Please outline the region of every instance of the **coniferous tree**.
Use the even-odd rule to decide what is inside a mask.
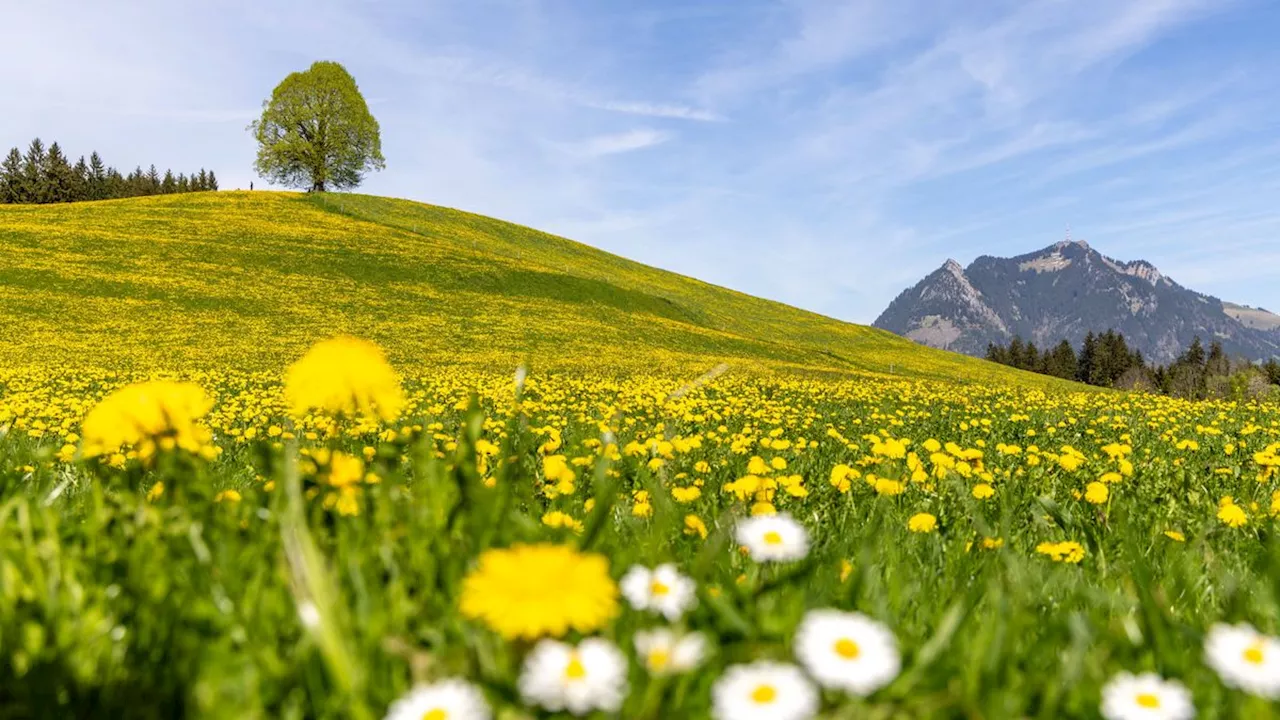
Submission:
[[[73,187],[71,201],[76,202],[90,199],[88,194],[89,178],[89,168],[84,156],[80,156],[77,162],[73,167],[72,182]]]
[[[44,171],[46,163],[46,152],[45,147],[39,138],[35,138],[31,143],[24,158],[24,179],[26,202],[33,203],[40,203],[47,202],[47,186]]]
[[[1078,371],[1076,353],[1068,341],[1064,339],[1049,353],[1049,359],[1046,364],[1047,374],[1066,379],[1075,379]]]
[[[74,191],[74,181],[72,177],[73,170],[56,140],[49,147],[45,157],[45,202],[55,203],[70,202]]]
[[[117,169],[113,167],[106,168],[106,177],[103,186],[103,198],[118,198],[125,197],[127,189],[125,179]]]
[[[1041,359],[1039,351],[1034,342],[1028,342],[1024,348],[1024,352],[1022,361],[1019,366],[1022,369],[1035,372],[1041,371]]]
[[[1199,336],[1195,336],[1191,345],[1184,355],[1184,362],[1191,365],[1203,368],[1206,360],[1205,352]]]
[[[142,196],[147,194],[146,190],[148,185],[145,173],[140,166],[136,166],[134,171],[127,177],[130,187],[130,196]]]
[[[1084,340],[1079,356],[1077,366],[1077,379],[1082,382],[1089,383],[1094,371],[1093,370],[1097,353],[1097,339],[1093,332],[1089,331]]]
[[[1230,374],[1230,361],[1226,354],[1220,341],[1216,340],[1211,342],[1210,349],[1205,364],[1206,376],[1226,376]]]
[[[1280,385],[1280,361],[1272,357],[1262,368],[1271,384]]]
[[[1170,394],[1185,398],[1196,399],[1204,397],[1207,383],[1205,370],[1207,358],[1200,338],[1196,335],[1191,345],[1168,369],[1167,378],[1167,390]]]
[[[1019,367],[1024,355],[1024,344],[1020,336],[1015,335],[1008,345],[1008,364],[1013,367]]]
[[[97,152],[93,151],[90,156],[88,178],[88,199],[93,200],[106,199],[108,190],[107,183],[108,175],[107,170]]]
[[[27,197],[22,156],[17,147],[11,149],[0,167],[0,203],[20,203],[27,202]]]
[[[106,165],[96,151],[91,153],[87,162],[83,155],[73,164],[56,141],[47,147],[37,137],[31,143],[24,154],[14,147],[0,164],[0,203],[31,203],[70,202],[130,197],[163,193],[218,189],[214,172],[202,168],[199,173],[175,178],[169,169],[162,177],[154,164],[145,171],[139,166],[127,175],[123,175],[114,168]]]
[[[1006,365],[1009,364],[1006,351],[1004,346],[993,343],[989,343],[987,347],[985,358],[986,360]]]

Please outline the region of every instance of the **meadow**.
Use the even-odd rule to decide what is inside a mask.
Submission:
[[[0,369],[0,717],[405,718],[439,720],[584,716],[642,718],[1268,718],[1280,693],[1280,552],[1272,519],[1280,514],[1280,407],[1096,391],[914,346],[891,336],[726,291],[483,218],[393,200],[221,194],[0,211],[0,238],[15,260],[0,270],[4,361]],[[469,243],[484,259],[455,259]]]

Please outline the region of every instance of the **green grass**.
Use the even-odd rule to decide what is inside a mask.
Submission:
[[[1248,621],[1273,634],[1280,625],[1280,547],[1267,511],[1274,482],[1259,483],[1253,453],[1280,439],[1276,407],[1092,394],[1067,395],[870,379],[841,383],[727,376],[671,402],[662,397],[676,382],[616,383],[535,376],[520,411],[513,408],[510,384],[491,383],[474,415],[454,405],[474,377],[428,377],[408,384],[418,403],[396,427],[418,426],[389,440],[373,431],[296,443],[373,455],[368,467],[381,479],[360,489],[360,515],[343,518],[308,496],[291,493],[296,444],[264,441],[271,425],[291,426],[271,388],[232,372],[201,378],[221,400],[209,422],[225,452],[215,463],[168,454],[154,467],[116,471],[96,462],[54,461],[59,434],[29,432],[44,403],[0,431],[0,717],[241,718],[375,718],[416,682],[460,676],[480,685],[505,718],[546,718],[518,702],[516,680],[529,642],[507,642],[457,612],[460,581],[483,549],[533,541],[563,542],[606,555],[614,579],[634,563],[674,562],[698,583],[700,601],[685,622],[712,638],[714,653],[697,673],[664,684],[648,679],[632,656],[631,691],[621,718],[706,718],[712,686],[729,665],[760,659],[790,660],[795,628],[806,609],[832,607],[862,612],[892,627],[903,652],[903,674],[868,700],[828,693],[823,718],[1096,718],[1101,687],[1118,672],[1156,671],[1190,686],[1202,718],[1280,718],[1275,706],[1227,689],[1202,660],[1202,635],[1216,621]],[[731,532],[748,507],[722,486],[747,474],[750,454],[782,458],[810,491],[801,499],[778,492],[777,504],[806,524],[814,543],[804,562],[761,567],[738,553]],[[880,496],[861,478],[842,494],[826,480],[837,463],[906,480],[908,462],[878,455],[861,434],[897,420],[893,435],[910,439],[932,471],[943,464],[921,448],[929,438],[984,449],[997,496],[979,503],[961,475],[909,483],[903,495]],[[591,443],[600,438],[602,408],[611,408],[619,445],[665,437],[702,438],[655,469],[647,454],[605,461]],[[565,456],[584,459],[573,496],[543,496],[540,451],[550,425],[561,431]],[[1072,494],[1116,465],[1099,447],[1122,440],[1132,444],[1135,473],[1114,485],[1106,505],[1090,505]],[[630,654],[635,631],[664,621],[626,608],[599,633]],[[102,388],[93,375],[49,375],[50,398],[91,396]],[[1079,565],[1057,564],[1034,551],[1038,543],[1069,539],[1088,553]],[[1226,493],[1250,509],[1248,526],[1231,529],[1214,519],[1218,498]],[[581,535],[539,524],[547,510],[564,511],[589,526]],[[1079,447],[1088,459],[1075,471],[1060,467],[1050,449]],[[908,518],[921,511],[938,516],[936,533],[909,533]],[[502,446],[485,471],[475,464],[479,436]],[[702,479],[703,497],[681,506],[669,491]],[[711,529],[707,540],[682,532],[685,513],[698,514]],[[323,608],[317,628],[304,626],[297,607],[313,599]],[[636,490],[651,492],[653,516],[635,517]],[[788,449],[765,449],[772,428],[784,428]],[[322,474],[303,470],[302,485],[326,492]],[[1199,438],[1199,449],[1177,449],[1168,436]],[[967,547],[985,536],[1002,538],[996,551]],[[231,430],[257,429],[256,442],[234,440]],[[1021,455],[996,452],[998,442],[1026,447]],[[239,489],[239,503],[214,499],[224,489]],[[1032,464],[1030,430],[1044,450]],[[1166,530],[1185,532],[1185,544],[1167,538]],[[819,442],[800,451],[799,437]],[[147,499],[158,481],[166,491]]]
[[[61,363],[179,369],[195,367],[274,368],[318,339],[343,332],[379,341],[396,361],[420,367],[454,364],[510,367],[524,359],[541,368],[578,367],[623,371],[708,367],[719,361],[842,372],[855,371],[966,381],[1000,381],[1047,386],[1054,381],[914,344],[880,330],[839,321],[639,264],[560,237],[474,214],[402,200],[355,195],[218,192],[51,206],[0,206],[0,349],[9,365]]]

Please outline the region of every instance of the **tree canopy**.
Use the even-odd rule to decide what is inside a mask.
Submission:
[[[327,61],[315,62],[307,71],[291,73],[274,90],[269,100],[265,101],[261,118],[250,125],[250,129],[259,144],[255,170],[273,183],[320,192],[330,189],[345,189],[359,186],[366,173],[386,167],[381,151],[379,124],[370,113],[354,79],[340,63]]]

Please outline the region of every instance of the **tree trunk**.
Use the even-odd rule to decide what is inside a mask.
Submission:
[[[315,181],[310,191],[311,192],[325,192],[326,190],[324,181]]]

